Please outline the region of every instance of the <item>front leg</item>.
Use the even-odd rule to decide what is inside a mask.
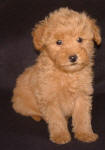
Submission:
[[[93,132],[91,125],[91,108],[92,108],[91,104],[92,106],[91,102],[91,98],[90,96],[82,95],[83,96],[79,96],[75,104],[74,109],[72,116],[73,131],[75,134],[75,138],[79,139],[81,141],[88,142],[92,142],[96,140],[97,140],[98,136],[98,135]]]
[[[49,102],[46,106],[43,106],[41,110],[43,117],[44,120],[48,123],[48,127],[50,135],[50,139],[51,141],[56,143],[59,144],[64,144],[70,141],[71,139],[70,133],[69,133],[67,125],[67,121],[63,115],[63,114],[60,109],[58,105],[56,104],[58,103],[53,103]]]

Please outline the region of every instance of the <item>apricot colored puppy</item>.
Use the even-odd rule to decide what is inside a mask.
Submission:
[[[12,99],[13,107],[16,112],[26,116],[31,116],[34,120],[39,121],[43,119],[47,122],[49,131],[49,136],[51,141],[60,144],[64,144],[70,141],[71,137],[68,129],[67,118],[72,117],[72,121],[73,131],[77,139],[81,141],[87,142],[91,142],[95,141],[99,136],[93,132],[91,124],[91,116],[92,102],[93,86],[92,88],[93,74],[92,67],[94,63],[93,59],[94,51],[94,44],[93,39],[98,45],[101,43],[101,39],[99,27],[96,24],[94,19],[90,18],[87,14],[83,13],[79,13],[70,9],[66,8],[61,8],[53,12],[47,17],[42,21],[37,24],[33,30],[32,34],[33,38],[33,42],[36,48],[41,51],[40,55],[37,59],[37,63],[34,65],[28,68],[18,77],[15,88],[13,92],[14,94]]]

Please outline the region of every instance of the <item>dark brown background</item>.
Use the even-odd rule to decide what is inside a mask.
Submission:
[[[105,0],[0,0],[0,149],[3,150],[100,150],[105,150],[105,40],[104,42],[105,36]],[[12,110],[11,103],[12,90],[15,85],[16,78],[19,74],[23,72],[24,68],[33,64],[38,54],[33,47],[31,33],[33,27],[35,23],[42,19],[51,11],[60,7],[64,7],[66,6],[80,12],[84,10],[91,16],[97,19],[99,26],[100,24],[102,34],[103,42],[99,48],[96,47],[96,55],[95,59],[96,61],[94,69],[95,75],[94,83],[94,87],[95,91],[93,99],[93,106],[92,117],[93,115],[92,123],[94,131],[98,133],[100,137],[98,141],[94,143],[90,144],[82,143],[72,138],[72,141],[65,145],[60,146],[53,143],[49,141],[48,137],[47,124],[42,120],[39,124],[30,118],[27,118],[17,114]],[[70,119],[69,128],[71,131],[71,121]]]

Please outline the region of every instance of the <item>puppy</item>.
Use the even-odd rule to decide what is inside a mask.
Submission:
[[[79,13],[70,9],[66,8],[61,8],[53,12],[47,17],[42,21],[37,24],[33,30],[32,34],[33,38],[33,42],[37,50],[40,50],[41,54],[37,59],[37,63],[34,65],[26,69],[18,78],[16,83],[16,87],[14,88],[12,101],[13,103],[13,107],[16,112],[26,116],[31,116],[34,120],[39,121],[43,119],[47,122],[48,126],[50,140],[58,144],[64,144],[70,141],[71,137],[68,128],[67,119],[72,116],[72,121],[73,131],[76,138],[81,141],[86,142],[92,142],[98,139],[98,135],[93,132],[91,124],[91,116],[92,102],[93,86],[92,88],[93,74],[92,67],[94,63],[93,59],[94,53],[94,40],[98,46],[101,42],[101,39],[99,27],[96,25],[96,21],[88,16],[86,13]]]

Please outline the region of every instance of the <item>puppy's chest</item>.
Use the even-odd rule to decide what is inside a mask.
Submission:
[[[83,86],[83,81],[84,83],[83,79],[82,79],[77,76],[69,75],[64,75],[66,76],[61,76],[59,83],[61,88],[62,88],[62,91],[63,89],[66,93],[70,92],[68,93],[73,93],[79,90],[80,90],[81,86],[82,84]]]
[[[60,83],[59,83],[62,88],[65,92],[65,89],[68,94],[68,92],[71,93],[77,93],[84,92],[90,94],[92,94],[93,90],[92,86],[92,82],[93,78],[92,73],[88,71],[84,71],[84,72],[72,74],[66,74],[62,76],[60,76]]]
[[[65,115],[66,116],[70,116],[72,112],[74,104],[75,104],[75,100],[77,99],[77,95],[79,94],[77,94],[79,90],[78,87],[79,86],[78,79],[74,78],[75,77],[65,76],[61,76],[59,79],[59,85],[60,89],[58,97],[59,97],[58,101],[59,101],[60,106]]]
[[[59,102],[60,105],[62,110],[66,116],[70,116],[72,113],[73,107],[74,109],[75,102],[77,99],[81,91],[82,93],[85,88],[86,90],[85,85],[84,83],[84,86],[82,82],[84,82],[83,79],[82,79],[77,76],[67,76],[69,75],[62,77],[62,81],[61,79],[59,84],[60,86]]]

